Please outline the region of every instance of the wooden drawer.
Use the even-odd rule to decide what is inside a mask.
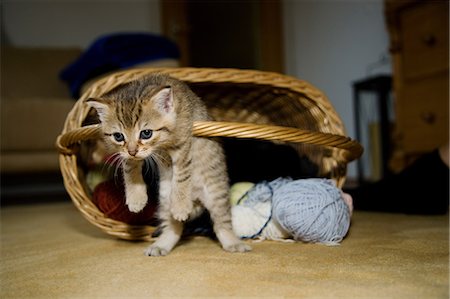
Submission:
[[[400,147],[406,152],[410,153],[431,151],[448,140],[449,132],[449,93],[448,74],[442,76],[426,78],[414,84],[406,85],[401,92],[401,96],[396,104],[397,113],[396,128],[397,136]]]
[[[411,80],[439,72],[448,70],[449,58],[448,48],[449,36],[449,19],[448,14],[449,6],[448,1],[424,1],[422,4],[405,8],[400,15],[401,41],[401,51],[403,54],[402,69],[403,75],[405,80]]]

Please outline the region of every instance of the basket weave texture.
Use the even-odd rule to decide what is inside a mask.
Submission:
[[[288,143],[302,156],[306,156],[319,167],[320,175],[334,179],[340,188],[344,183],[348,162],[359,158],[363,150],[359,143],[346,136],[343,124],[332,105],[322,92],[307,82],[283,74],[249,70],[200,68],[140,68],[115,73],[99,80],[90,86],[75,104],[68,116],[61,134],[55,143],[60,153],[60,166],[66,189],[75,205],[87,220],[108,234],[124,239],[133,240],[147,240],[155,228],[151,226],[134,226],[106,217],[91,200],[91,195],[86,186],[85,177],[78,154],[80,146],[85,141],[100,138],[100,124],[84,125],[90,110],[85,101],[92,97],[98,97],[118,86],[154,72],[164,73],[186,82],[191,88],[205,103],[214,121],[194,123],[193,134],[199,137],[226,137],[268,140],[278,143]]]

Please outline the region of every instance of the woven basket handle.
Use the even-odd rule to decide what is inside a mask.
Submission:
[[[193,124],[193,135],[199,137],[223,137],[246,138],[275,141],[280,141],[318,145],[334,147],[345,150],[344,158],[349,162],[360,157],[363,151],[362,145],[348,137],[334,134],[319,132],[315,132],[289,127],[232,122],[200,121]],[[74,153],[72,147],[79,142],[93,139],[97,139],[101,137],[101,128],[99,124],[79,128],[63,134],[59,135],[56,142],[56,146],[61,154],[70,155]]]

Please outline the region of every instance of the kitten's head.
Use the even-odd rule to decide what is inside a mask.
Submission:
[[[106,142],[110,150],[119,154],[121,158],[141,160],[147,158],[157,150],[164,149],[172,145],[174,141],[171,133],[175,127],[176,116],[174,108],[173,91],[170,86],[164,86],[144,85],[137,83],[130,83],[115,89],[100,98],[91,98],[87,100],[87,104],[96,110],[102,124],[102,128]]]

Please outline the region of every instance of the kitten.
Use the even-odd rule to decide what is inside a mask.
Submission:
[[[96,109],[102,124],[102,129],[108,146],[117,153],[116,158],[123,167],[126,203],[131,212],[140,212],[147,203],[147,187],[143,179],[142,170],[144,163],[156,163],[160,173],[158,216],[161,222],[162,233],[154,243],[146,249],[145,254],[149,256],[158,256],[167,255],[177,243],[182,235],[184,222],[198,217],[205,208],[209,211],[213,224],[214,231],[224,250],[232,252],[244,252],[252,249],[244,243],[233,233],[231,221],[231,209],[229,201],[229,189],[226,165],[223,150],[219,143],[211,139],[192,137],[193,121],[210,120],[204,103],[183,82],[166,75],[152,74],[126,84],[120,85],[100,98],[86,100],[87,104]]]

